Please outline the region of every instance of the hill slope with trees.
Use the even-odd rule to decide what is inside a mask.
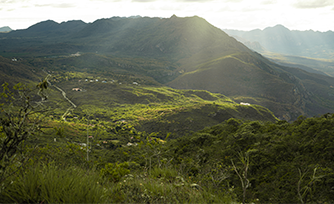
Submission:
[[[223,94],[234,99],[264,106],[272,110],[279,119],[294,120],[300,115],[312,116],[333,111],[333,93],[334,80],[330,77],[312,74],[273,63],[262,56],[250,50],[245,46],[219,29],[211,25],[203,19],[197,16],[184,18],[173,16],[169,18],[125,18],[115,17],[107,19],[100,19],[92,23],[87,24],[81,21],[70,21],[59,24],[53,21],[44,21],[32,26],[25,30],[21,30],[0,34],[2,47],[0,51],[6,57],[18,55],[26,59],[30,56],[47,58],[39,61],[39,65],[35,60],[29,61],[30,65],[39,66],[48,66],[50,70],[57,69],[61,65],[71,64],[71,68],[92,69],[99,69],[99,71],[111,72],[133,73],[151,77],[159,83],[166,84],[174,88],[206,90]],[[90,52],[95,54],[88,54],[74,58],[62,57],[79,52],[84,53]]]

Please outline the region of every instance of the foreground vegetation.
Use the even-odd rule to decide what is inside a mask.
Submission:
[[[49,110],[36,109],[36,106],[27,107],[29,114],[16,116],[18,103],[3,103],[2,107],[1,124],[1,152],[3,156],[1,162],[1,177],[0,202],[5,203],[11,202],[24,203],[32,202],[55,203],[85,203],[89,202],[128,203],[132,202],[143,203],[171,202],[176,203],[220,203],[245,202],[266,203],[270,202],[289,203],[308,202],[329,203],[334,200],[333,194],[334,178],[332,161],[334,149],[334,115],[330,114],[312,118],[300,117],[292,123],[284,121],[254,121],[231,118],[214,126],[173,139],[171,133],[161,137],[158,133],[139,132],[134,126],[120,121],[112,126],[93,117],[73,122],[50,119]],[[30,135],[16,145],[17,150],[13,155],[8,151],[3,151],[9,144],[4,142],[11,138],[15,139],[15,134],[23,137],[28,130]],[[19,101],[5,86],[2,97]],[[41,82],[38,87],[40,96],[44,96],[44,86]],[[12,122],[8,123],[6,112],[12,114]],[[15,124],[26,124],[21,132]],[[29,104],[27,95],[21,95],[24,101]],[[19,86],[15,88],[20,92],[26,92]],[[43,122],[39,122],[43,115],[46,115]]]

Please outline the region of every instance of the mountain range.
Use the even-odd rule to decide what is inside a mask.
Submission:
[[[333,59],[334,55],[334,32],[332,31],[322,32],[310,30],[304,31],[290,30],[282,25],[277,25],[273,27],[268,27],[262,30],[258,29],[247,31],[234,30],[228,29],[223,29],[226,33],[236,38],[249,47],[254,50],[262,53],[266,51],[288,55],[302,56],[316,58]]]
[[[280,65],[251,50],[234,38],[210,24],[204,19],[196,16],[183,18],[174,15],[169,18],[150,18],[146,17],[128,18],[115,17],[107,19],[99,19],[92,23],[85,23],[81,21],[71,21],[59,23],[50,20],[38,23],[24,30],[18,30],[7,33],[0,33],[0,55],[11,57],[20,55],[22,60],[35,66],[47,66],[52,70],[70,63],[75,70],[92,69],[121,73],[134,74],[149,77],[161,84],[180,89],[198,89],[223,94],[232,98],[236,101],[262,105],[273,111],[278,118],[288,120],[294,120],[300,115],[312,116],[334,111],[334,78],[320,74],[308,72],[298,68]],[[78,52],[83,54],[75,58],[60,57]],[[282,44],[282,38],[271,38],[278,45]],[[294,38],[288,38],[283,42],[291,42],[291,46],[295,44]],[[301,46],[295,46],[291,52],[303,50]],[[284,28],[278,27],[279,32],[288,32]],[[30,56],[40,60],[28,60]]]

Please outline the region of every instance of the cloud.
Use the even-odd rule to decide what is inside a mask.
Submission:
[[[62,3],[60,4],[35,4],[36,7],[46,7],[61,8],[69,8],[76,7],[72,4],[66,3]]]
[[[176,3],[191,2],[196,2],[203,3],[208,2],[212,2],[215,0],[173,0],[172,2]],[[132,2],[159,2],[157,1],[163,2],[163,0],[132,0]],[[234,1],[232,0],[226,0],[229,1]],[[241,0],[237,0],[239,1]]]
[[[243,1],[244,0],[226,0],[223,2],[228,3],[239,3]]]
[[[278,2],[275,0],[265,0],[261,2],[261,4],[266,5],[276,4]]]
[[[153,2],[157,0],[132,0],[132,2],[145,2],[143,3],[148,2]]]
[[[243,8],[240,10],[243,12],[251,12],[262,11],[263,9],[262,8],[250,7],[247,8],[247,7]]]
[[[211,2],[214,0],[179,0],[179,2]]]
[[[16,3],[20,2],[18,1],[20,0],[0,0],[0,3],[3,4]]]
[[[296,8],[304,9],[321,8],[329,6],[334,5],[334,0],[298,0],[297,2],[292,5]]]

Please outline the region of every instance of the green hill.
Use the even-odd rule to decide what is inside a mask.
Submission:
[[[109,125],[123,120],[140,131],[153,132],[160,132],[159,134],[162,138],[170,132],[175,137],[184,136],[192,131],[196,131],[232,118],[251,120],[276,121],[275,116],[268,110],[262,107],[254,105],[247,106],[238,104],[226,96],[219,94],[213,94],[207,91],[185,90],[176,90],[159,84],[152,77],[142,76],[149,71],[151,66],[157,71],[160,65],[163,70],[166,64],[160,64],[155,61],[144,61],[143,67],[139,69],[141,64],[133,64],[133,61],[128,61],[124,58],[107,57],[96,55],[86,54],[82,56],[71,56],[55,58],[38,58],[31,60],[20,59],[16,62],[2,57],[0,73],[4,76],[3,80],[14,84],[19,82],[32,84],[41,81],[48,75],[47,79],[50,83],[48,91],[48,100],[53,108],[52,115],[55,120],[79,121],[85,118],[88,111]],[[62,91],[66,92],[66,97],[71,100],[75,107],[63,97]],[[111,61],[115,66],[110,66]],[[128,67],[126,72],[123,67]],[[74,91],[75,87],[78,91]]]
[[[183,74],[168,84],[172,87],[177,88],[183,88],[204,89],[213,92],[218,92],[241,101],[263,105],[273,111],[279,118],[288,120],[294,119],[303,114],[308,115],[314,115],[333,111],[333,106],[331,103],[319,102],[327,99],[332,100],[332,88],[334,81],[331,77],[314,74],[295,68],[286,67],[275,64],[255,53],[237,53],[210,60],[204,63],[199,63],[195,67],[192,60],[181,67]]]
[[[297,69],[292,69],[286,66],[279,65],[250,50],[245,46],[219,29],[211,25],[204,19],[196,16],[183,18],[173,16],[169,18],[149,18],[145,17],[133,18],[123,18],[115,17],[107,19],[101,19],[89,24],[80,21],[66,22],[61,24],[51,21],[46,21],[32,26],[25,30],[0,35],[0,41],[2,45],[0,52],[7,57],[18,55],[26,59],[25,63],[30,66],[47,67],[50,71],[61,70],[69,72],[74,70],[80,72],[101,73],[105,75],[122,74],[139,76],[146,79],[150,78],[151,84],[161,83],[179,89],[188,89],[205,90],[222,94],[235,99],[239,102],[247,102],[264,106],[270,109],[279,119],[294,120],[300,115],[312,116],[334,111],[332,86],[334,85],[334,79],[329,77],[311,74]],[[76,52],[83,55],[76,57],[69,57]],[[39,59],[29,59],[29,55]],[[286,32],[282,28],[279,32]],[[32,37],[32,33],[39,33]]]

